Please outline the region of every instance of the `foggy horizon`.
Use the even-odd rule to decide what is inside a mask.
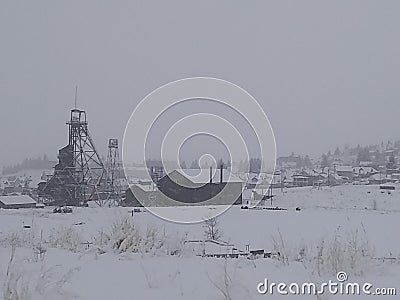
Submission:
[[[383,143],[400,141],[400,137],[392,139],[373,142],[366,144],[362,144],[354,142],[353,144],[347,143],[344,145],[340,145],[334,146],[320,153],[310,154],[313,153],[311,148],[310,152],[298,153],[297,152],[288,150],[287,152],[283,153],[277,152],[277,157],[291,156],[293,154],[296,156],[309,156],[313,160],[317,160],[321,158],[321,155],[328,153],[329,151],[332,152],[338,147],[342,152],[345,147],[355,148],[358,146],[364,147],[369,146],[381,145]],[[18,164],[27,159],[34,159],[43,158],[45,155],[49,161],[57,161],[58,150],[68,144],[68,132],[65,132],[65,136],[66,140],[64,144],[58,145],[58,149],[53,153],[45,153],[39,154],[35,156],[23,156],[18,160],[7,163],[0,165],[0,168],[13,166]],[[198,159],[196,157],[183,159],[182,158],[181,163],[184,161],[189,169],[190,164]],[[107,155],[107,145],[104,145],[105,148],[97,149],[104,160]],[[148,160],[161,160],[156,155],[148,157]],[[178,161],[169,159],[165,159],[166,162],[171,162],[175,163]],[[226,157],[223,155],[216,157],[227,161]],[[249,158],[259,158],[259,156],[252,156]],[[127,164],[135,164],[133,161]],[[97,143],[95,140],[95,146]],[[122,142],[122,138],[120,142]],[[104,142],[100,143],[104,144]],[[89,129],[90,131],[90,124]]]

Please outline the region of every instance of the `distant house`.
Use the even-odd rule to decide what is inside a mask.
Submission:
[[[369,184],[383,184],[387,182],[387,180],[386,176],[385,176],[381,174],[374,174],[376,175],[371,175],[368,179]]]
[[[276,174],[272,175],[270,183],[271,187],[275,188],[279,188],[283,187],[286,180],[286,176],[282,174]],[[269,183],[269,181],[266,182]]]
[[[325,178],[326,179],[323,173],[318,172],[315,170],[310,170],[307,172],[308,178],[308,184],[311,186],[318,185],[325,182]]]
[[[373,164],[373,162],[371,161],[360,161],[359,164],[360,167],[371,167]]]
[[[34,199],[27,195],[13,195],[11,196],[0,196],[0,208],[7,209],[32,208],[35,208],[37,203]]]
[[[305,169],[292,175],[292,185],[295,186],[299,187],[304,186],[311,186],[322,183],[324,179],[324,178],[323,174],[311,169]]]
[[[342,184],[343,182],[343,178],[337,174],[334,174],[330,173],[328,177],[328,175],[326,176],[326,180],[329,185],[335,185]]]
[[[399,181],[400,179],[400,173],[393,173],[392,175],[391,173],[391,177],[394,181],[395,180]]]
[[[359,179],[367,178],[371,176],[372,175],[379,173],[375,168],[371,167],[354,167],[353,169],[354,177],[356,177]]]
[[[297,187],[308,186],[309,184],[309,177],[307,176],[302,175],[298,174],[296,174],[292,176],[293,181],[293,185]]]
[[[21,180],[15,176],[12,176],[8,177],[4,187],[4,194],[19,193],[21,193],[23,190],[23,185]]]
[[[249,178],[246,183],[246,189],[254,189],[257,185],[259,182],[259,176],[258,174],[252,175],[250,174]]]
[[[350,181],[352,181],[354,177],[354,171],[352,166],[338,166],[337,165],[336,170],[337,175],[338,175],[343,178],[347,178]]]

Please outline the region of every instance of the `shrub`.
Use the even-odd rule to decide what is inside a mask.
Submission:
[[[144,231],[128,217],[125,217],[120,219],[115,220],[110,228],[109,232],[101,231],[94,239],[94,243],[97,247],[104,248],[108,248],[116,251],[119,253],[149,253],[158,254],[177,255],[181,253],[183,243],[183,239],[181,239],[168,235],[164,232],[161,233],[157,228],[148,225]]]
[[[49,246],[55,248],[59,248],[71,251],[77,252],[82,246],[83,240],[79,233],[75,229],[66,227],[61,227],[59,228],[54,230],[50,233],[48,241]]]
[[[278,259],[285,264],[289,264],[292,261],[302,262],[306,268],[310,268],[314,274],[315,271],[319,275],[326,273],[334,275],[341,271],[345,271],[357,275],[362,275],[364,271],[372,261],[373,254],[373,250],[367,238],[365,230],[360,231],[359,229],[343,233],[338,229],[333,237],[323,238],[315,245],[311,245],[289,246],[280,233],[278,238],[274,237],[272,239],[275,251],[279,254]]]

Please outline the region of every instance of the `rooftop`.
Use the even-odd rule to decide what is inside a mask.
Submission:
[[[28,204],[36,204],[36,201],[29,196],[27,195],[16,195],[14,196],[0,196],[0,202],[1,202],[5,205],[9,205]]]
[[[167,175],[172,178],[177,175],[183,176],[189,180],[193,183],[201,184],[210,182],[210,169],[182,169],[180,170],[174,170]],[[234,175],[229,171],[223,168],[222,175],[223,182],[238,182],[242,183],[244,181],[238,177],[239,176]],[[212,169],[212,182],[216,183],[220,182],[220,176],[221,172],[220,169]]]

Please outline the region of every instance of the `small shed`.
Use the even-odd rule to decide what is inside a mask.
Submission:
[[[9,209],[30,208],[35,208],[37,203],[34,199],[27,195],[13,195],[11,196],[0,196],[0,208]]]

